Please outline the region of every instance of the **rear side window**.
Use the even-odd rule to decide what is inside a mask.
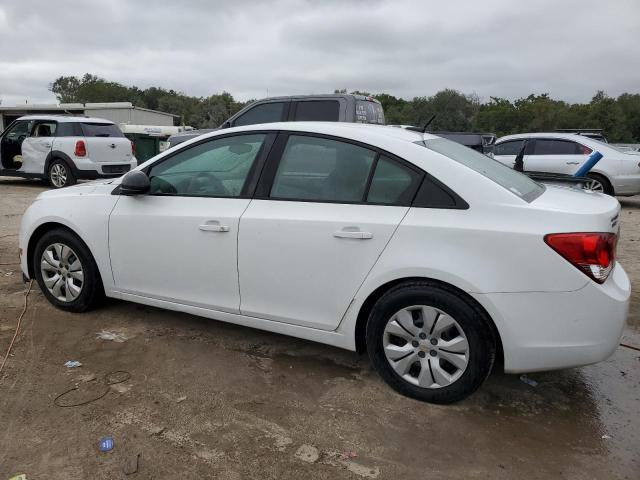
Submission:
[[[82,130],[85,137],[124,137],[124,135],[116,125],[111,123],[86,123],[82,122],[81,125]]]
[[[326,101],[303,101],[297,102],[294,120],[298,121],[339,121],[339,102],[334,100],[328,100]]]
[[[381,104],[372,101],[364,100],[356,100],[355,109],[355,119],[358,123],[381,124],[381,125],[385,124],[384,112]]]
[[[415,143],[445,156],[473,170],[495,182],[519,197],[528,202],[532,201],[545,191],[543,186],[535,182],[525,175],[514,170],[489,157],[469,148],[442,138],[423,140]]]
[[[32,133],[32,137],[52,137],[56,135],[57,122],[42,121],[36,121]]]
[[[239,117],[234,122],[234,126],[239,126],[266,123],[277,122],[282,121],[285,104],[284,102],[272,102],[255,106]]]
[[[546,139],[536,139],[533,152],[534,155],[577,155],[582,154],[581,146],[575,142],[566,140]]]
[[[77,137],[84,136],[82,129],[80,124],[75,122],[62,122],[58,124],[56,132],[56,137]]]
[[[516,140],[506,141],[495,145],[494,150],[494,155],[518,155],[524,143],[524,140]]]
[[[360,146],[330,139],[306,136],[291,135],[289,138],[276,172],[270,195],[270,198],[315,201],[346,202],[363,202],[365,191],[376,153]]]
[[[377,162],[375,171],[372,179],[367,198],[367,202],[390,205],[410,205],[421,177],[421,175],[405,166],[385,156],[380,156]]]

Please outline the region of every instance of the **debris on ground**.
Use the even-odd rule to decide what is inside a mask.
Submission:
[[[82,365],[82,363],[78,361],[74,361],[70,360],[64,363],[64,365],[65,367],[70,368],[74,368],[81,367]]]
[[[113,341],[117,343],[122,343],[129,339],[124,333],[114,332],[103,330],[96,334],[96,338],[99,339],[109,341]]]
[[[601,438],[604,439],[611,439],[612,437],[606,434],[604,436],[603,434]]]
[[[342,458],[347,459],[355,458],[358,456],[356,452],[354,451],[346,451],[342,453]]]
[[[187,396],[181,396],[176,399],[176,403],[180,403],[186,400],[187,398]]]
[[[303,444],[297,450],[294,455],[298,459],[308,463],[315,463],[319,458],[319,452],[317,448],[311,445]]]
[[[20,474],[9,478],[9,480],[27,480],[27,478],[26,474]]]
[[[125,475],[128,475],[133,474],[138,472],[139,464],[140,453],[135,454],[137,455],[132,456],[127,459],[123,468]]]
[[[166,429],[166,427],[164,426],[158,426],[160,427],[155,427],[150,430],[150,435],[153,436],[161,435]]]
[[[528,385],[533,387],[537,387],[538,386],[538,382],[530,378],[526,375],[522,375],[519,377],[522,382]]]
[[[113,449],[114,447],[114,441],[112,437],[105,437],[101,439],[100,438],[98,445],[99,450],[102,452],[107,452]]]

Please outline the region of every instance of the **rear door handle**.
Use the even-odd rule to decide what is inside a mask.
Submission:
[[[225,225],[220,225],[219,222],[212,222],[210,223],[206,223],[199,225],[199,229],[202,231],[209,232],[229,232],[229,227]]]
[[[359,239],[363,240],[368,239],[373,239],[373,233],[357,230],[342,229],[333,233],[333,236],[339,238],[344,238]]]
[[[577,161],[576,161],[569,161],[565,163],[568,165],[577,165],[581,163]]]

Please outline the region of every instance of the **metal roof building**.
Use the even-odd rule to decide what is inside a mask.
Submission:
[[[107,119],[117,124],[127,123],[137,125],[174,126],[174,119],[179,117],[178,115],[137,107],[129,102],[114,102],[110,103],[98,103],[50,104],[30,104],[8,107],[0,105],[0,132],[13,121],[23,115],[45,114],[68,115],[83,115]]]

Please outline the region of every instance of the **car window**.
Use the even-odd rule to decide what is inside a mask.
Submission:
[[[278,122],[282,120],[285,103],[283,102],[272,102],[255,106],[239,117],[234,122],[234,126],[251,125],[265,123]]]
[[[536,139],[533,151],[533,155],[572,155],[581,154],[581,146],[575,142],[566,140],[552,139]]]
[[[339,102],[334,100],[328,100],[326,101],[301,101],[297,103],[295,115],[295,121],[339,121]]]
[[[57,122],[36,122],[35,126],[32,132],[32,137],[50,137],[55,136],[57,126]]]
[[[271,198],[299,200],[345,202],[362,202],[369,177],[376,153],[368,149],[345,142],[323,138],[307,136],[292,135],[289,138],[278,167],[270,194]]]
[[[81,127],[85,137],[124,137],[124,135],[119,128],[115,124],[109,123],[99,124],[101,123],[82,123]]]
[[[519,140],[514,140],[502,142],[494,146],[494,155],[517,155],[520,151],[524,142],[523,138]]]
[[[16,140],[22,137],[26,137],[31,130],[33,125],[33,121],[26,121],[18,121],[9,128],[4,135],[4,138]]]
[[[166,195],[229,197],[240,197],[249,172],[261,148],[265,138],[265,134],[251,134],[216,139],[190,147],[151,167],[148,173],[150,181],[150,194]]]
[[[380,156],[373,176],[367,197],[367,202],[394,205],[410,205],[416,190],[417,184],[420,179],[421,175],[405,166],[385,156]]]
[[[442,138],[422,140],[415,143],[445,156],[483,175],[524,200],[529,202],[541,195],[545,188],[525,175],[512,169],[489,157],[469,148]]]
[[[379,124],[384,125],[385,121],[384,113],[382,105],[376,102],[367,100],[357,100],[355,106],[356,112],[355,121],[359,123]]]
[[[81,127],[79,123],[75,122],[62,122],[58,124],[56,132],[56,137],[78,137],[83,136],[83,132]]]

